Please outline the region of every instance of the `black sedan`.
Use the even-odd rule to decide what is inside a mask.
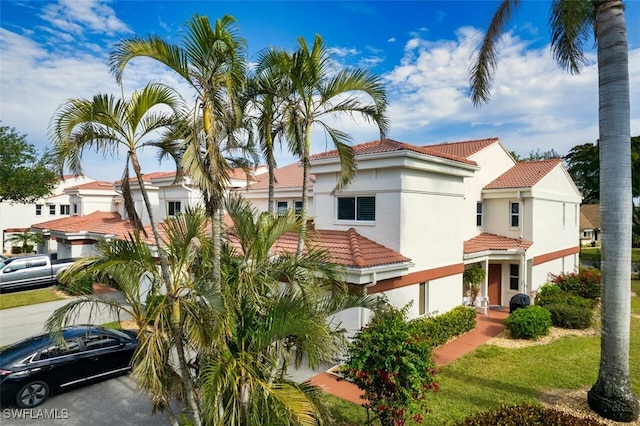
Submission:
[[[33,408],[44,402],[49,395],[73,387],[126,373],[130,370],[131,361],[138,344],[136,331],[107,329],[102,327],[90,325],[65,327],[62,332],[63,344],[48,334],[42,334],[25,339],[0,349],[0,394],[3,405],[16,405],[22,408]]]

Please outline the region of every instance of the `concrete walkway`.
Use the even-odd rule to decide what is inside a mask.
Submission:
[[[508,311],[499,309],[489,309],[486,315],[478,313],[476,321],[476,327],[469,332],[441,346],[434,350],[434,355],[435,361],[438,366],[444,366],[463,356],[498,335],[505,329],[504,321],[509,315]],[[339,380],[335,375],[325,372],[323,372],[311,378],[311,383],[321,387],[327,392],[356,404],[363,404],[367,401],[361,398],[362,392],[355,384],[345,380]]]

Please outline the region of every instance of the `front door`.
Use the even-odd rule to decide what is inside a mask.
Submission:
[[[488,293],[489,301],[490,305],[501,305],[501,284],[502,268],[500,264],[489,264],[488,279]]]

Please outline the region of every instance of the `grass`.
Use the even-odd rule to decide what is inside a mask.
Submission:
[[[600,260],[601,251],[601,247],[582,247],[580,251],[580,255],[582,258],[586,258],[594,260]],[[632,248],[631,261],[636,263],[640,262],[640,248]]]
[[[425,414],[423,425],[450,425],[472,414],[498,408],[503,404],[512,405],[525,402],[538,404],[538,397],[542,392],[558,389],[576,389],[588,387],[594,384],[597,377],[600,355],[600,336],[581,337],[567,336],[548,344],[516,349],[508,349],[486,344],[444,368],[437,378],[441,392],[429,396],[426,401],[430,412]],[[633,391],[640,396],[640,318],[633,317],[631,321],[630,352],[630,370]],[[364,424],[366,417],[364,408],[341,400],[330,408],[340,426],[352,426]],[[640,295],[632,299],[632,311],[640,315]],[[632,285],[635,293],[640,294],[640,280],[633,280]],[[408,421],[406,426],[414,426],[413,421]],[[333,404],[333,398],[327,398],[328,403]]]
[[[44,289],[39,289],[23,291],[12,293],[0,294],[0,309],[7,309],[15,307],[30,305],[64,299],[64,297],[57,293],[54,288],[42,288]]]

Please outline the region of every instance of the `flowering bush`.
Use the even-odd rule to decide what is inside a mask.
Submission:
[[[402,426],[409,417],[421,424],[424,410],[424,398],[428,392],[436,392],[440,389],[434,379],[436,368],[432,358],[431,345],[427,339],[422,339],[414,332],[414,328],[406,321],[406,314],[409,304],[402,309],[397,309],[387,304],[380,308],[371,322],[356,333],[348,351],[348,359],[345,365],[346,375],[364,392],[363,396],[368,402],[365,408],[374,415],[369,424],[377,418],[383,426]]]
[[[596,299],[600,298],[601,292],[601,274],[599,270],[591,268],[582,268],[577,273],[561,274],[553,276],[552,282],[558,285],[560,289],[571,294],[589,299]]]

